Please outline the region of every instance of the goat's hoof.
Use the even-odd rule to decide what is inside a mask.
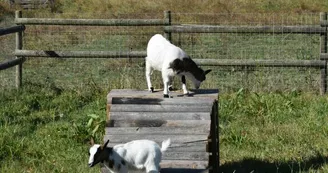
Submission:
[[[154,92],[154,88],[152,87],[151,86],[149,91],[152,93]]]
[[[174,90],[172,86],[171,85],[168,89],[170,90],[168,91],[173,91]]]
[[[184,96],[190,97],[191,96],[189,92],[185,93],[184,92]]]
[[[165,98],[169,98],[169,95],[167,94],[163,94],[164,99]]]

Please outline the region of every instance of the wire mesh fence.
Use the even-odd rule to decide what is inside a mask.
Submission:
[[[263,33],[245,33],[241,34],[236,31],[236,33],[172,33],[172,42],[186,51],[192,58],[231,59],[242,60],[246,59],[271,60],[318,60],[320,53],[320,34]],[[23,82],[52,84],[59,87],[70,88],[81,87],[92,84],[105,89],[116,88],[129,88],[146,89],[144,69],[144,59],[135,59],[131,58],[117,59],[95,58],[43,58],[29,57],[23,66]],[[23,36],[23,49],[30,50],[80,50],[103,51],[145,51],[150,37],[157,33],[163,34],[163,26],[78,26],[28,25]],[[276,68],[253,67],[249,68],[243,67],[203,67],[213,69],[201,88],[218,88],[223,92],[235,91],[241,88],[246,88],[252,91],[288,91],[297,90],[309,92],[319,92],[320,78],[320,70],[309,68],[286,68],[282,67]],[[319,13],[293,14],[214,14],[172,13],[172,25],[213,25],[246,26],[318,26],[320,22]],[[163,13],[156,14],[110,14],[101,16],[85,14],[67,14],[65,18],[126,19],[140,19],[163,18]],[[155,88],[162,88],[160,72],[156,72],[151,76]],[[14,78],[14,74],[6,74],[8,70],[0,71],[2,81],[7,81]],[[26,17],[43,18],[64,18],[63,15],[55,16],[26,14]],[[14,50],[14,42],[8,42],[12,47],[0,48],[10,52]],[[14,80],[10,82],[1,82],[1,87],[11,87]],[[175,79],[175,88],[180,88],[179,80]]]
[[[8,34],[10,35],[0,36],[0,63],[8,61],[14,59],[13,52],[15,49],[15,34]],[[15,68],[11,68],[4,70],[0,70],[0,88],[3,89],[9,89],[15,87]],[[0,28],[4,28],[9,27],[14,25],[12,17],[7,17],[2,20],[0,20]]]

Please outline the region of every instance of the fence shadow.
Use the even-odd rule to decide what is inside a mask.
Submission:
[[[281,162],[279,161],[273,162],[251,158],[247,158],[243,160],[239,161],[226,163],[220,166],[220,173],[251,173],[249,172],[256,173],[287,173],[303,171],[309,171],[310,169],[317,170],[321,168],[324,164],[327,164],[328,158],[328,156],[325,156],[321,154],[317,154],[317,155],[309,158],[302,161],[291,161]]]

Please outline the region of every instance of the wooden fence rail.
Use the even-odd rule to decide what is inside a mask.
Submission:
[[[255,67],[298,67],[319,68],[321,73],[320,94],[326,93],[327,89],[327,62],[328,58],[327,45],[327,29],[328,25],[327,18],[327,13],[320,13],[320,25],[285,26],[275,26],[271,25],[265,26],[254,26],[202,25],[171,25],[171,15],[170,11],[165,11],[163,19],[60,19],[38,18],[22,18],[21,12],[16,12],[15,23],[19,25],[72,25],[95,26],[163,26],[164,36],[171,41],[172,33],[226,33],[243,34],[247,33],[256,34],[317,34],[320,38],[320,53],[318,56],[318,60],[265,60],[241,59],[237,60],[229,59],[194,59],[199,65],[214,66],[232,66]],[[21,34],[16,34],[16,46],[15,55],[18,57],[45,57],[68,58],[143,58],[147,55],[145,51],[64,51],[28,50],[24,50],[22,43],[22,32],[18,32]]]
[[[39,18],[16,18],[15,21],[16,24],[29,25],[74,25],[95,26],[155,26],[168,25],[170,21],[163,19],[59,19]]]
[[[35,50],[15,50],[15,56],[36,57],[60,58],[145,58],[146,56],[146,52],[144,51],[131,51],[127,52],[113,51],[55,51]]]
[[[19,59],[15,59],[4,62],[0,64],[0,70],[4,70],[11,67],[24,63],[26,59],[24,58],[17,58]]]
[[[241,59],[234,59],[236,60],[230,59],[195,59],[195,61],[198,65],[207,66],[233,66],[254,67],[298,67],[319,68],[325,68],[326,66],[325,62],[324,62],[320,60],[263,60],[245,59],[239,60]]]
[[[267,34],[265,33],[274,34],[322,34],[327,32],[324,28],[318,25],[319,26],[227,26],[207,25],[174,25],[170,26],[165,26],[164,29],[165,32],[178,33],[235,33],[242,34],[246,33]]]
[[[257,67],[300,67],[319,68],[323,68],[326,66],[324,61],[318,60],[265,60],[243,59],[198,59],[194,58],[194,60],[198,65],[207,66],[234,66]],[[146,51],[131,51],[127,52],[107,51],[55,51],[33,50],[15,50],[15,56],[30,57],[36,57],[59,58],[146,58]]]
[[[18,26],[14,26],[6,28],[0,28],[0,36],[1,36],[14,33],[19,32],[21,32],[25,30],[25,26],[23,25],[16,25]]]

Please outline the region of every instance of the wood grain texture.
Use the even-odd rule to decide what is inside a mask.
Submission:
[[[170,135],[168,134],[177,135],[196,135],[200,134],[202,135],[207,134],[207,136],[210,132],[210,127],[206,126],[201,126],[199,127],[177,127],[173,128],[169,127],[116,127],[106,128],[105,130],[105,134],[112,135],[146,135],[150,134],[163,135]]]
[[[300,26],[245,26],[231,26],[225,25],[227,26],[221,25],[177,25],[165,26],[164,28],[164,32],[181,33],[235,33],[233,34],[240,33],[254,33],[259,34],[263,33],[280,34],[319,34],[327,32],[321,27],[322,26],[326,26],[326,22],[322,21],[320,26],[319,25],[313,26],[308,25]]]
[[[218,101],[218,90],[215,89],[211,90],[194,90],[190,97],[184,97],[180,91],[169,92],[173,98],[163,98],[163,92],[157,89],[154,93],[144,90],[122,89],[124,90],[112,90],[107,96],[107,106],[110,117],[107,122],[107,126],[105,130],[104,141],[110,140],[109,147],[135,140],[146,139],[152,140],[161,145],[162,141],[171,138],[171,144],[167,151],[163,154],[162,161],[162,172],[214,172],[218,170],[205,170],[211,160],[212,165],[216,159],[212,158],[217,156],[217,152],[210,151],[216,149],[217,133],[217,121],[214,121],[217,117],[217,106],[212,107]],[[134,172],[145,172],[143,171],[131,171]],[[212,149],[207,152],[208,148]]]
[[[112,104],[138,104],[157,105],[175,105],[179,104],[192,105],[198,104],[199,105],[204,105],[213,104],[213,99],[209,98],[191,97],[177,97],[173,99],[167,98],[141,98],[117,97],[113,97],[109,96],[112,98],[111,103]]]
[[[134,98],[155,98],[162,99],[167,100],[165,99],[188,98],[192,98],[197,97],[203,98],[218,99],[218,89],[204,89],[190,90],[190,97],[183,95],[182,91],[176,91],[170,92],[170,94],[172,98],[163,98],[163,94],[162,90],[157,89],[152,93],[151,93],[147,90],[127,89],[113,89],[108,93],[107,98],[109,104],[113,102],[111,98],[117,97]]]
[[[193,161],[187,160],[189,161],[179,160],[162,160],[161,164],[160,162],[161,169],[160,173],[208,173],[208,170],[206,169],[208,165],[206,161],[196,161],[198,160]],[[128,172],[131,173],[145,173],[145,170],[132,170]],[[101,172],[104,173],[110,173],[109,171],[104,168],[106,167],[101,166]]]
[[[112,104],[111,108],[111,112],[174,112],[172,113],[179,112],[210,112],[211,110],[211,105],[191,105],[193,106],[187,105],[149,105],[129,104]]]
[[[114,120],[211,120],[210,113],[208,112],[111,112],[111,119]]]
[[[202,127],[202,128],[210,126],[211,122],[210,120],[111,120],[106,123],[107,127],[169,127],[173,128],[178,127]]]
[[[207,140],[208,135],[152,135],[154,134],[146,135],[119,135],[110,135],[106,134],[104,137],[104,141],[107,141],[105,140],[109,139],[111,143],[125,143],[134,140],[145,139],[152,140],[160,144],[165,140],[169,138],[171,139],[171,143],[174,144],[193,143],[198,143],[196,142],[202,143]]]

